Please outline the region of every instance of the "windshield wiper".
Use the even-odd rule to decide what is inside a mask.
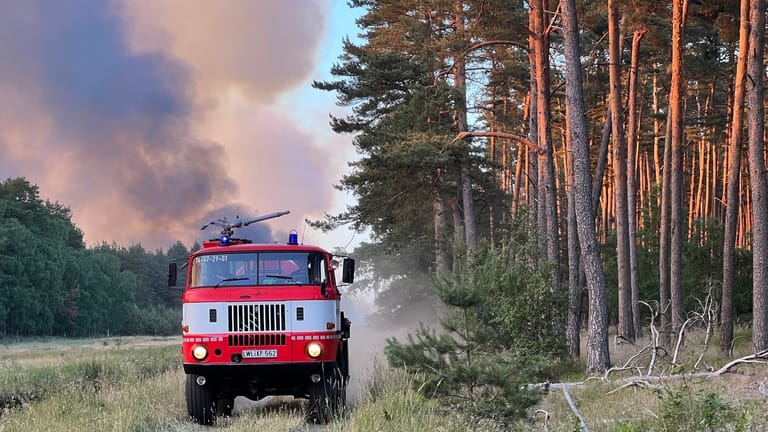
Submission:
[[[222,283],[227,282],[238,281],[247,280],[250,278],[246,277],[235,277],[231,278],[227,278],[223,279],[220,281],[215,285],[214,284],[214,288],[218,288]]]
[[[294,278],[290,276],[280,275],[270,275],[268,274],[263,277],[268,278],[272,278],[284,280],[290,280],[292,283],[297,285],[301,285],[301,283],[295,280],[294,279]]]

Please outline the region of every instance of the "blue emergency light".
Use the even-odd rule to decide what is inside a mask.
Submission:
[[[298,235],[296,231],[294,230],[292,230],[289,234],[288,244],[291,245],[298,245]]]
[[[230,238],[229,234],[225,233],[222,233],[220,237],[220,245],[223,246],[228,246],[230,243]]]

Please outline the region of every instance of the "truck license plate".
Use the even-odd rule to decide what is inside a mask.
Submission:
[[[277,358],[278,354],[276,349],[259,349],[257,350],[242,350],[242,358]]]

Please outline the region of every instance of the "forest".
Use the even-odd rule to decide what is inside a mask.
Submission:
[[[647,337],[650,320],[667,341],[682,329],[690,311],[709,298],[714,299],[719,348],[727,356],[734,345],[734,328],[748,328],[755,354],[768,348],[768,230],[768,210],[765,151],[765,3],[761,0],[646,1],[446,0],[423,2],[404,0],[351,0],[360,11],[358,38],[344,40],[344,52],[331,69],[332,79],[313,82],[316,89],[333,92],[348,114],[331,117],[331,126],[337,133],[353,135],[359,157],[337,186],[358,198],[348,209],[314,224],[326,228],[348,225],[372,230],[374,240],[357,251],[359,257],[373,257],[369,269],[381,314],[401,322],[417,322],[427,309],[442,316],[441,332],[425,326],[405,342],[392,341],[387,350],[390,361],[433,376],[435,385],[449,386],[452,367],[457,381],[478,372],[474,367],[482,356],[509,361],[522,353],[585,359],[587,374],[600,374],[610,367],[609,335],[631,342]]]
[[[0,337],[45,336],[87,337],[117,335],[178,335],[181,320],[180,291],[168,289],[166,276],[169,259],[186,258],[189,252],[183,244],[176,242],[165,251],[147,251],[139,244],[128,246],[103,244],[85,248],[82,232],[72,223],[70,209],[60,203],[41,200],[38,187],[23,178],[9,178],[0,183]]]

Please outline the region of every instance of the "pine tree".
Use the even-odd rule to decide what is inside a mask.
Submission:
[[[389,339],[385,351],[391,366],[404,368],[414,376],[415,385],[428,396],[437,397],[454,407],[484,416],[511,419],[524,415],[524,410],[537,401],[537,395],[525,389],[523,384],[541,379],[544,368],[553,361],[566,355],[565,337],[551,323],[563,320],[565,297],[551,294],[548,270],[544,268],[535,268],[523,260],[509,261],[509,252],[480,245],[469,257],[466,268],[448,278],[437,280],[436,287],[440,298],[448,308],[442,318],[440,331],[422,326],[405,341]],[[522,248],[517,251],[519,257],[525,257],[526,251]],[[531,247],[528,252],[537,250]]]

